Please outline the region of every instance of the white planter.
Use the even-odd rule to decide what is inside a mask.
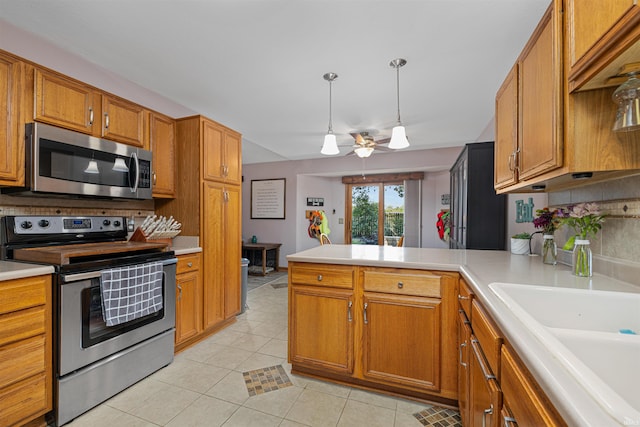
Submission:
[[[518,254],[522,255],[525,254],[529,254],[529,239],[517,239],[511,238],[511,246],[510,246],[512,255],[513,254]]]

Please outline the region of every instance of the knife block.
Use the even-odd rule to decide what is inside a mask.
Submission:
[[[162,243],[166,243],[170,246],[172,246],[172,238],[165,238],[149,239],[145,236],[140,227],[138,227],[134,232],[129,241],[143,242]]]

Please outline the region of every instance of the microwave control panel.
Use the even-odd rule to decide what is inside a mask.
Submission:
[[[139,166],[139,177],[138,188],[151,188],[151,162],[145,161],[140,161]]]

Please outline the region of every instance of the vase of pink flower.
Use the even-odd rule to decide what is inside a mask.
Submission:
[[[559,210],[558,214],[561,224],[566,225],[573,229],[575,234],[569,238],[563,249],[568,250],[573,250],[573,272],[576,276],[589,277],[592,275],[592,256],[589,237],[596,235],[598,231],[602,228],[602,224],[605,220],[606,215],[599,210],[599,206],[595,203],[580,203],[573,206],[569,206],[566,210]]]

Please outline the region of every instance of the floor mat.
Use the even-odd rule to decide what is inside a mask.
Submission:
[[[424,426],[435,427],[462,427],[462,424],[460,414],[457,410],[445,408],[437,406],[433,406],[412,415]]]
[[[245,372],[242,373],[248,390],[249,396],[253,396],[287,387],[293,385],[285,371],[282,365],[278,365]]]

